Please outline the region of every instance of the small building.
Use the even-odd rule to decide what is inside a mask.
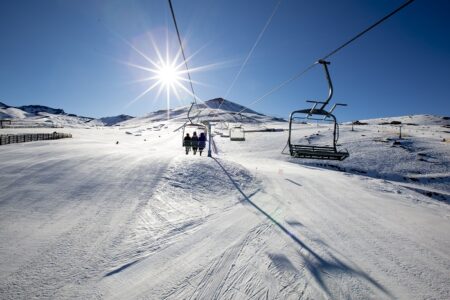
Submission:
[[[4,125],[7,124],[11,125],[12,120],[8,119],[0,119],[0,128],[4,128]]]

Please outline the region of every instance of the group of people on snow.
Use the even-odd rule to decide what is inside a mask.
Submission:
[[[195,156],[198,150],[201,157],[203,151],[206,146],[206,137],[205,133],[201,132],[199,137],[195,131],[194,130],[192,137],[191,137],[189,133],[186,134],[183,141],[183,147],[184,145],[186,152],[187,156],[191,148],[192,148],[193,153]]]

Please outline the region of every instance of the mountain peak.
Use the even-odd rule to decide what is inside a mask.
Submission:
[[[204,108],[215,109],[219,109],[219,108],[224,111],[234,113],[249,113],[259,115],[264,115],[248,108],[244,106],[223,98],[219,97],[220,98],[216,98],[209,100],[205,101]]]
[[[0,102],[0,108],[2,109],[6,109],[10,107],[11,106],[9,106],[6,104],[2,102]]]
[[[58,115],[65,114],[65,113],[63,109],[57,109],[46,106],[40,105],[26,105],[24,106],[16,107],[22,110],[31,114],[38,114],[42,112],[54,114],[60,114]]]
[[[104,117],[99,119],[104,125],[108,126],[112,126],[117,124],[118,123],[129,120],[129,119],[133,119],[134,117],[129,115],[121,114],[122,115],[108,117]]]

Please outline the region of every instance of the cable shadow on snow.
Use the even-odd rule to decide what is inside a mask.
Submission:
[[[330,273],[342,273],[361,278],[368,282],[386,295],[386,296],[393,297],[389,291],[363,271],[353,268],[330,253],[328,253],[331,259],[325,259],[319,255],[284,226],[261,208],[250,199],[256,192],[248,196],[243,192],[236,181],[232,178],[230,174],[219,161],[218,159],[213,158],[231,182],[246,201],[267,218],[298,245],[302,248],[298,251],[299,255],[304,259],[306,267],[323,290],[329,297],[333,297],[330,290],[324,279],[330,275]],[[306,250],[306,254],[301,250]]]
[[[113,270],[105,275],[104,276],[104,277],[108,277],[115,274],[119,273],[135,264],[139,262],[140,261],[139,259],[132,262],[126,264],[114,270]]]
[[[299,183],[298,183],[295,181],[288,178],[285,178],[285,180],[291,183],[301,187],[302,185]]]

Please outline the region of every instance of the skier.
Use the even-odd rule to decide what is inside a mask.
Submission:
[[[183,143],[184,148],[185,147],[186,154],[187,156],[191,147],[191,140],[192,140],[188,132],[184,138]]]
[[[202,155],[202,151],[203,151],[206,145],[206,137],[205,133],[201,132],[203,133],[200,133],[200,136],[198,140],[199,152],[200,156]]]
[[[196,132],[193,132],[193,135],[191,139],[191,143],[193,151],[193,153],[195,156],[198,149],[199,139]]]

